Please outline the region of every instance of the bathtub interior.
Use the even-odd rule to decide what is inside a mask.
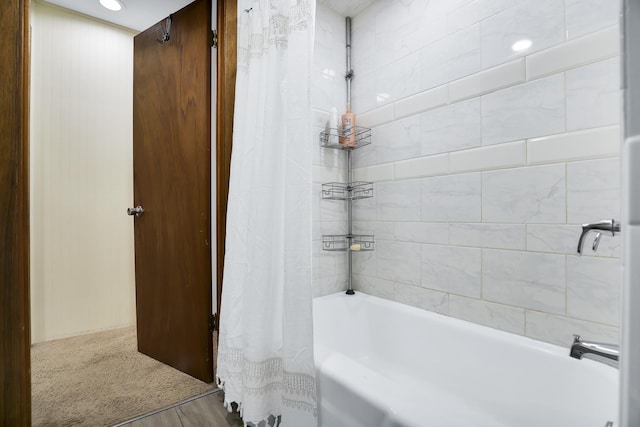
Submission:
[[[603,425],[617,419],[618,385],[617,370],[594,361],[570,359],[567,349],[363,294],[351,296],[336,294],[314,300],[314,327],[317,369],[320,388],[321,421],[323,426],[470,426],[536,426]],[[340,419],[348,419],[349,423],[342,425]]]

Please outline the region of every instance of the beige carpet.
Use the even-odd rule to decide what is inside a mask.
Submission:
[[[88,426],[95,427],[112,425],[172,404],[215,388],[214,384],[207,384],[137,352],[135,329],[131,327],[58,340],[34,345],[31,352],[32,366],[33,426]]]

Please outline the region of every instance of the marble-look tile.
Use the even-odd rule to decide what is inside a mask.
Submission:
[[[442,38],[446,35],[446,20],[437,18],[423,19],[418,15],[415,15],[401,19],[395,18],[386,11],[379,15],[380,19],[387,22],[378,22],[376,26],[375,44],[376,48],[376,66],[381,67],[402,57],[415,52],[424,46],[432,43]]]
[[[470,297],[479,298],[481,293],[481,249],[440,245],[422,245],[422,287]]]
[[[615,57],[566,72],[566,97],[567,119],[567,131],[576,130],[616,124],[620,122],[620,98],[621,94],[620,87],[620,57]]]
[[[577,256],[577,244],[582,228],[578,225],[555,225],[529,224],[527,227],[527,250],[537,252],[557,253]],[[585,257],[590,256],[609,257],[620,258],[621,240],[618,236],[613,237],[602,235],[597,252],[592,252],[591,247],[596,234],[592,234],[585,242],[583,256]]]
[[[377,262],[376,255],[375,251],[361,251],[352,253],[353,271],[354,274],[359,274],[363,275],[376,276],[377,272]],[[345,261],[345,271],[347,271],[348,255],[343,253],[341,258]]]
[[[449,153],[449,165],[451,173],[458,172],[468,172],[482,170],[492,170],[526,165],[526,141],[514,141],[516,142],[497,144]]]
[[[362,274],[354,275],[353,282],[355,290],[378,297],[390,300],[394,300],[394,283],[392,282],[368,275]]]
[[[346,218],[342,218],[342,220],[338,221],[314,221],[315,229],[312,235],[312,240],[322,240],[322,235],[341,234],[345,234],[347,230],[347,222]]]
[[[321,132],[326,130],[327,126],[322,127],[314,127],[312,131],[311,143],[313,147],[312,152],[312,160],[313,164],[326,168],[341,168],[344,162],[342,154],[340,150],[328,149],[321,147],[319,141]]]
[[[525,79],[524,59],[517,59],[508,63],[497,66],[449,83],[450,101],[452,102],[481,95],[518,84],[523,83]]]
[[[373,129],[371,139],[372,137],[372,143],[368,145],[358,148],[356,152],[352,153],[352,168],[360,168],[370,166],[374,166],[378,163],[377,158],[377,133]],[[337,150],[331,150],[334,151],[339,151]]]
[[[421,248],[420,244],[386,241],[377,241],[375,253],[377,254],[377,277],[388,280],[416,285],[420,285],[421,263]]]
[[[352,208],[352,216],[354,221],[375,221],[377,218],[377,197],[375,197],[376,191],[375,184],[374,187],[374,198],[360,199],[353,203]],[[346,206],[346,202],[342,204]]]
[[[443,175],[447,174],[449,167],[449,155],[447,154],[421,157],[409,160],[394,162],[394,179],[398,180]]]
[[[420,156],[421,152],[420,115],[415,115],[380,126],[375,131],[375,142],[377,162],[384,163],[392,161],[408,159]]]
[[[449,315],[457,318],[513,333],[524,335],[525,321],[525,313],[524,309],[514,307],[466,297],[454,295],[449,295]]]
[[[577,334],[581,336],[585,339],[596,341],[611,343],[619,343],[619,329],[615,327],[599,324],[543,313],[527,310],[526,313],[526,335],[532,338],[562,346],[568,348],[573,341],[573,334]]]
[[[389,104],[366,112],[357,116],[357,125],[371,128],[390,122],[394,119],[394,108],[393,104]]]
[[[421,132],[421,155],[427,155],[448,152],[477,146],[481,145],[481,115],[480,98],[475,98],[460,102],[425,112],[420,116]]]
[[[482,96],[482,121],[483,141],[484,145],[513,141],[533,137],[563,132],[565,128],[564,76],[556,75]]]
[[[353,221],[353,230],[354,234],[374,235],[376,240],[395,240],[394,223],[387,221]]]
[[[442,85],[432,89],[424,91],[395,102],[394,104],[395,110],[395,117],[400,118],[420,113],[427,110],[441,106],[446,105],[449,97],[448,89],[446,85]]]
[[[543,311],[549,313],[564,313],[565,307],[565,257],[561,255],[543,254],[483,249],[482,269],[483,281],[482,295],[483,299],[506,304]]]
[[[481,29],[482,68],[485,69],[554,45],[564,41],[564,0],[526,0],[482,22]],[[514,43],[527,39],[531,44],[528,49],[518,50],[513,49]]]
[[[421,185],[420,180],[405,180],[403,181],[382,182],[376,184],[377,212],[377,219],[384,221],[419,221],[421,216],[420,189]]]
[[[444,223],[404,222],[395,222],[393,240],[399,241],[419,243],[447,244],[449,239],[448,232],[448,225]]]
[[[451,12],[447,16],[447,31],[451,33],[455,32],[481,21],[507,9],[522,1],[523,0],[475,0],[466,5]]]
[[[354,180],[363,181],[373,181],[371,182],[389,181],[394,179],[394,167],[393,163],[389,163],[378,165],[355,169],[353,171]]]
[[[614,219],[619,220],[621,211],[620,200],[620,159],[616,158],[604,159],[570,163],[567,164],[567,205],[568,223],[580,224],[605,219]]]
[[[449,229],[449,241],[451,245],[472,246],[484,248],[525,250],[525,225],[515,224],[462,224],[450,224]]]
[[[332,294],[343,291],[347,289],[347,274],[334,275],[336,276],[323,277],[319,279],[314,279],[312,282],[312,294],[313,298]]]
[[[474,73],[480,71],[480,34],[479,25],[475,25],[457,33],[451,35],[442,40],[427,46],[421,50],[421,89],[428,89]]]
[[[597,32],[578,38],[531,55],[527,56],[526,61],[527,79],[531,80],[553,74],[614,56],[619,54],[620,46],[620,32],[618,26],[613,26]]]
[[[366,71],[374,70],[376,62],[376,48],[375,44],[376,24],[377,7],[369,7],[352,20],[352,45],[355,49],[352,49],[352,66],[357,73],[357,76]],[[345,22],[343,17],[342,22],[342,32],[345,33],[344,28]],[[344,46],[342,52],[344,54]]]
[[[518,223],[565,223],[566,219],[565,176],[565,168],[563,164],[521,168],[510,170],[483,172],[482,195],[482,209],[483,221],[487,222]]]
[[[314,194],[314,198],[317,197],[319,198],[319,215],[316,219],[323,222],[334,222],[339,221],[345,218],[347,213],[346,207],[346,203],[338,200],[334,200],[322,199],[320,195],[320,191],[318,188],[318,192]]]
[[[553,135],[529,140],[527,146],[527,157],[529,164],[555,163],[567,161],[617,156],[620,154],[620,140],[621,136],[619,126],[608,126],[599,128]]]
[[[370,111],[376,108],[378,104],[376,92],[376,73],[374,68],[360,69],[360,72],[352,79],[352,110],[360,114]]]
[[[377,33],[385,32],[388,29],[393,29],[414,24],[421,18],[425,18],[431,14],[433,5],[429,2],[425,2],[421,0],[392,0],[388,1],[378,2],[379,6],[376,10],[376,20],[375,24]]]
[[[608,26],[617,24],[619,20],[620,6],[621,2],[613,0],[566,0],[566,27],[567,38],[571,39]]]
[[[336,181],[341,182],[346,179],[346,174],[344,168],[336,167],[332,167],[321,165],[312,165],[312,177],[313,183],[322,183]]]
[[[400,283],[394,283],[394,300],[397,302],[434,312],[441,314],[448,314],[448,294],[423,288],[417,286],[413,286]]]
[[[426,178],[422,179],[422,221],[480,222],[481,212],[481,177],[480,173],[465,174]]]
[[[401,98],[417,93],[420,89],[420,56],[419,52],[415,52],[404,57],[394,62],[379,68],[376,73],[376,90],[377,104],[382,105],[387,104]]]
[[[621,266],[619,259],[613,259],[578,257],[567,257],[567,315],[575,318],[618,326],[620,322],[620,288]]]
[[[334,263],[335,253],[322,250],[322,241],[313,242],[312,249],[312,279],[319,279],[326,276],[331,276],[335,274],[335,261]]]

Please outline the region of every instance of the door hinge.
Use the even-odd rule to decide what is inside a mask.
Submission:
[[[211,314],[209,317],[209,330],[210,332],[214,332],[217,331],[218,327],[217,322],[217,315],[215,314]]]
[[[212,30],[210,33],[210,46],[217,48],[218,46],[218,34],[217,30]]]

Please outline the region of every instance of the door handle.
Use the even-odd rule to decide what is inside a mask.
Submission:
[[[134,216],[139,217],[144,213],[144,209],[140,206],[138,206],[134,208],[128,208],[127,210],[127,214],[130,216],[136,215]]]

